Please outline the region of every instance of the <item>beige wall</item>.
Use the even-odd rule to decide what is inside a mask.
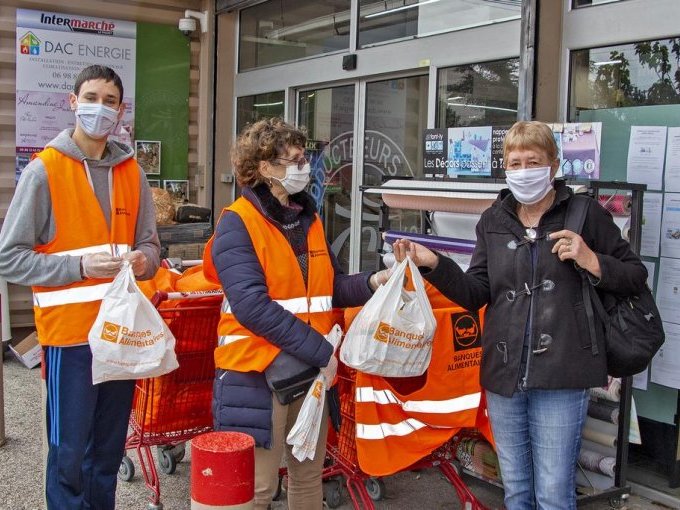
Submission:
[[[561,44],[562,36],[562,17],[563,7],[562,2],[553,0],[538,0],[537,35],[535,49],[536,68],[535,73],[535,104],[534,119],[546,122],[558,122],[560,99],[559,95],[560,85]]]
[[[90,16],[104,16],[124,20],[165,24],[176,26],[185,9],[209,10],[209,32],[205,34],[196,33],[192,36],[190,69],[189,162],[189,177],[197,194],[192,198],[202,205],[210,206],[212,161],[212,71],[213,53],[212,2],[208,0],[146,0],[142,3],[123,0],[74,0],[58,3],[41,0],[26,1],[18,0],[2,0],[0,7],[0,224],[4,219],[15,188],[15,73],[16,9],[21,8],[53,11]],[[29,289],[10,285],[10,303],[12,327],[33,324],[32,301]]]
[[[234,120],[235,116],[234,79],[236,72],[236,57],[234,49],[236,38],[236,29],[237,13],[227,13],[218,15],[217,22],[217,69],[215,119],[215,131],[214,212],[216,219],[224,206],[230,204],[232,200],[234,183],[223,183],[224,178],[233,175],[229,157],[229,151],[234,138]]]

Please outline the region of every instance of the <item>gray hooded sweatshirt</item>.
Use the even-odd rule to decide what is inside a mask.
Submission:
[[[36,158],[27,165],[23,171],[0,232],[0,275],[10,282],[23,285],[60,286],[82,280],[80,272],[80,256],[42,254],[34,251],[34,247],[45,244],[54,238],[55,230],[51,198],[45,167],[40,159]],[[73,129],[66,129],[47,145],[72,158],[88,164],[95,194],[109,227],[111,214],[108,174],[110,168],[134,156],[133,150],[126,145],[109,140],[101,160],[87,158],[72,139]],[[156,230],[155,211],[150,190],[144,172],[140,169],[140,187],[139,210],[136,225],[134,249],[143,252],[147,259],[147,272],[138,279],[149,279],[155,274],[159,266],[160,244]],[[78,196],[65,196],[58,199],[69,200],[78,200]],[[77,224],[70,227],[77,229]]]

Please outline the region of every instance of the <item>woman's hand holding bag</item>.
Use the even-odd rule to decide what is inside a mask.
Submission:
[[[416,265],[407,257],[397,265],[386,284],[379,287],[355,318],[346,334],[340,352],[341,361],[351,367],[366,373],[388,377],[409,377],[422,375],[427,369],[431,360],[432,341],[436,327],[436,322],[424,286],[423,280]],[[414,291],[407,291],[404,287],[407,265],[410,270]]]

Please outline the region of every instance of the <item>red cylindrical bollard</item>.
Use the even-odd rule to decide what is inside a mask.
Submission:
[[[208,432],[192,439],[191,462],[191,510],[248,510],[253,508],[254,488],[254,455],[255,441],[251,436],[237,432]]]

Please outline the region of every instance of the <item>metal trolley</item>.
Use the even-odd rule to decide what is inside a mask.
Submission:
[[[157,459],[161,470],[167,474],[172,474],[184,456],[184,442],[199,434],[213,429],[211,412],[212,386],[214,378],[214,351],[216,344],[216,334],[223,294],[219,291],[202,291],[190,293],[178,292],[167,293],[157,292],[152,301],[176,338],[175,350],[180,367],[165,376],[137,381],[129,424],[131,431],[125,446],[126,450],[135,449],[146,485],[152,492],[149,505],[149,509],[162,510],[163,506],[160,502],[160,482],[151,450],[151,446],[157,446]],[[130,457],[125,454],[119,470],[119,479],[130,482],[134,475],[134,465]]]
[[[341,503],[341,491],[343,480],[355,509],[375,510],[374,500],[381,500],[385,495],[385,488],[381,479],[372,477],[362,472],[358,464],[356,447],[355,394],[355,385],[356,371],[340,364],[338,371],[338,391],[340,398],[340,411],[342,419],[339,433],[334,435],[329,433],[327,448],[328,461],[323,473],[325,502],[329,508],[337,508]],[[460,476],[455,454],[459,439],[455,438],[440,447],[431,454],[406,469],[415,470],[436,467],[453,486],[464,510],[486,510],[485,506],[477,500]]]

